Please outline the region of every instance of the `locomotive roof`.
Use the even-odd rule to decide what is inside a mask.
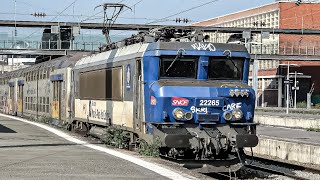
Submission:
[[[68,67],[73,67],[76,62],[86,54],[89,54],[87,53],[81,52],[76,54],[68,55],[64,56],[47,61],[37,64],[27,67],[17,70],[5,73],[1,75],[0,76],[1,77],[21,77],[23,73],[32,71],[37,70],[44,68],[53,67],[54,69],[58,69]]]
[[[247,53],[247,50],[244,45],[232,44],[215,43],[205,42],[157,42],[153,43],[143,43],[145,44],[140,43],[122,47],[117,49],[115,49],[100,53],[91,55],[80,59],[75,65],[75,69],[79,69],[88,65],[93,66],[104,64],[106,63],[119,61],[143,56],[144,52],[158,50],[177,50],[182,48],[187,51],[189,50],[206,51],[217,51],[224,52],[225,50],[229,50],[232,52],[242,52]]]
[[[229,50],[232,52],[247,52],[247,50],[244,45],[234,44],[219,43],[203,42],[161,42],[157,43],[152,43],[148,45],[147,51],[152,50],[177,50],[181,48],[185,50],[200,50],[221,51]]]

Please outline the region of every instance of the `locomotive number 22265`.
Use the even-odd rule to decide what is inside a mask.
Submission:
[[[199,106],[202,107],[204,106],[209,107],[221,107],[225,104],[222,102],[225,102],[221,99],[197,99],[196,104],[199,108]]]

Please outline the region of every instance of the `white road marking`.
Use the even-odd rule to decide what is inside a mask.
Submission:
[[[3,114],[0,113],[0,117],[1,116],[9,118],[20,121],[37,126],[53,133],[71,142],[88,147],[89,148],[109,154],[114,156],[131,162],[145,168],[150,170],[158,174],[168,178],[171,179],[187,180],[196,179],[195,177],[185,175],[181,175],[176,172],[170,170],[159,165],[145,161],[141,159],[125,154],[108,148],[99,146],[80,140],[65,133],[57,129],[55,129],[46,125],[26,120],[22,118],[16,117],[11,116]]]

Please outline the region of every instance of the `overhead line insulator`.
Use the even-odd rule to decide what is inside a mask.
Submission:
[[[39,13],[35,12],[35,13],[30,14],[35,17],[43,17],[47,16],[46,13],[43,12]]]

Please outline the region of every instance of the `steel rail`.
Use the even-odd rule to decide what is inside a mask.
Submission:
[[[255,165],[245,165],[245,167],[255,170],[257,170],[273,174],[280,175],[296,179],[303,180],[307,180],[309,179],[305,178],[292,174],[276,170],[269,168],[264,167]]]
[[[306,173],[320,174],[320,169],[299,165],[294,164],[286,162],[279,161],[265,158],[254,156],[256,157],[247,156],[248,159],[252,159],[252,161],[261,163],[267,165],[271,165],[280,167],[288,169],[291,169],[299,171],[308,172]],[[296,179],[300,179],[302,180],[309,179],[286,172],[281,171],[270,168],[268,168],[261,166],[250,164],[246,165],[245,166],[245,167],[256,170],[258,170],[274,174],[281,175],[288,177],[289,177]]]

